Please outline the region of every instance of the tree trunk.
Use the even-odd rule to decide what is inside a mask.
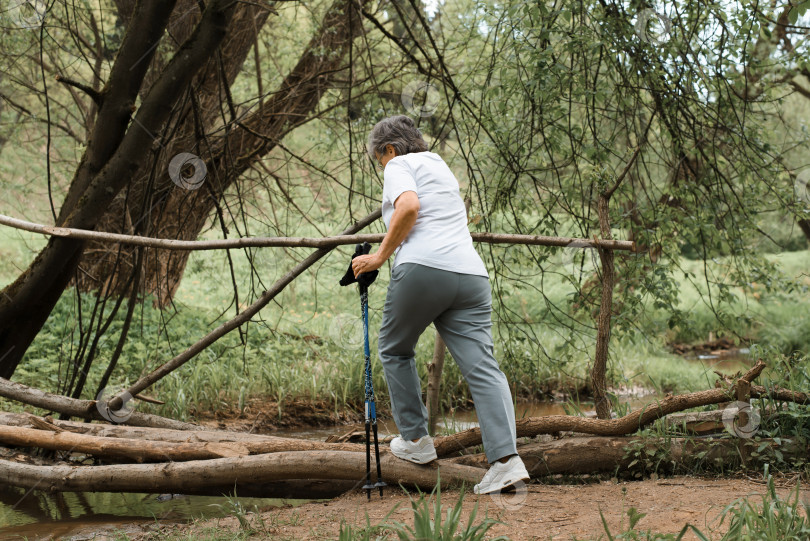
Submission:
[[[161,38],[175,2],[166,0],[145,0],[138,3],[137,16],[132,19],[104,90],[94,131],[57,219],[57,225],[82,229],[94,229],[100,217],[145,159],[152,146],[151,133],[158,133],[167,120],[172,107],[192,81],[197,71],[217,48],[223,37],[236,4],[225,0],[211,0],[191,37],[182,46],[136,109],[135,104],[154,46]],[[0,377],[10,378],[28,348],[76,271],[85,243],[79,241],[52,237],[30,266],[11,284],[2,291],[0,297]],[[132,111],[137,111],[131,125]]]
[[[365,452],[316,450],[304,452],[296,451],[182,462],[163,462],[155,464],[127,464],[84,466],[56,465],[39,467],[0,459],[0,477],[7,485],[53,491],[106,491],[199,494],[230,494],[235,489],[239,495],[271,496],[296,487],[295,493],[302,498],[316,497],[312,492],[330,497],[361,486],[365,479]],[[706,441],[684,438],[640,440],[632,437],[574,437],[547,442],[518,445],[518,452],[532,478],[555,474],[584,474],[625,470],[643,453],[660,460],[662,449],[669,464],[687,466],[704,452],[700,460],[709,463],[719,460],[725,463],[736,461],[750,449],[760,448],[764,444],[778,449],[783,456],[802,457],[809,452],[805,443],[734,439]],[[440,475],[444,486],[465,482],[471,484],[479,481],[488,465],[484,453],[440,460],[427,465],[416,465],[383,451],[381,455],[382,479],[390,485],[402,484],[428,490],[434,487]]]
[[[672,413],[696,407],[726,402],[735,400],[735,392],[738,382],[723,387],[681,395],[670,396],[616,419],[597,419],[563,415],[553,415],[516,420],[516,437],[531,437],[540,434],[554,434],[558,432],[572,432],[608,436],[618,436],[632,433],[660,418]],[[438,456],[447,456],[482,442],[480,428],[476,427],[449,436],[433,438]],[[750,385],[750,397],[769,396],[779,396],[786,400],[788,396],[782,389],[767,390],[761,386]],[[761,360],[738,380],[741,384],[746,385],[758,376],[766,366]],[[803,393],[790,394],[798,403],[807,403],[808,395]]]
[[[49,236],[97,242],[118,243],[134,246],[176,251],[222,250],[258,247],[296,247],[331,248],[366,242],[379,243],[385,238],[385,233],[361,234],[341,234],[323,237],[244,237],[224,239],[190,241],[121,234],[50,226],[26,221],[0,214],[0,224],[14,228]],[[480,232],[471,234],[473,242],[497,244],[512,244],[542,246],[574,246],[582,248],[602,248],[611,250],[636,251],[632,241],[544,236]]]
[[[160,158],[157,170],[162,173],[153,180],[149,174],[153,164],[146,164],[133,188],[135,196],[119,197],[102,221],[105,231],[141,234],[171,239],[194,240],[220,209],[219,203],[225,192],[254,164],[274,148],[287,133],[310,120],[323,94],[344,71],[346,53],[358,31],[361,18],[355,5],[345,0],[336,0],[294,68],[276,91],[253,113],[242,118],[224,119],[235,123],[219,136],[205,136],[203,140],[196,134],[214,132],[223,123],[223,103],[215,68],[209,80],[211,88],[194,112],[190,104],[186,111],[186,121]],[[157,304],[162,307],[170,303],[181,281],[189,253],[149,249],[146,256],[141,287],[145,293],[153,295]],[[130,275],[135,249],[123,246],[122,265],[116,266],[118,246],[100,244],[87,251],[87,264],[80,278],[83,289],[111,288],[119,294],[124,280],[120,277]],[[204,161],[207,175],[200,189],[188,190],[175,185],[166,173],[168,162],[181,151],[197,155]],[[254,24],[245,22],[225,60],[230,85],[255,41]],[[257,29],[266,18],[266,11],[262,18],[255,17]],[[250,4],[245,4],[244,13],[256,11]]]
[[[2,378],[0,378],[0,396],[47,410],[85,419],[108,420],[98,410],[96,400],[87,400],[75,399],[47,392]],[[134,411],[125,421],[131,425],[184,430],[191,430],[199,428],[198,425],[183,422],[155,415]]]
[[[228,458],[147,464],[84,466],[33,466],[0,459],[0,480],[9,485],[52,491],[148,492],[153,493],[175,492],[186,493],[208,489],[213,486],[228,486],[230,491],[240,483],[265,483],[295,479],[311,480],[328,479],[354,482],[358,488],[365,482],[366,468],[365,452],[315,450],[306,452],[292,451]],[[383,481],[393,487],[403,484],[429,490],[434,487],[440,473],[443,486],[455,485],[461,482],[478,483],[483,475],[482,469],[439,459],[427,465],[419,465],[397,458],[387,452],[381,452],[381,469]]]
[[[288,438],[269,437],[264,441],[218,442],[178,442],[152,441],[133,438],[111,437],[103,437],[75,433],[69,430],[59,428],[55,431],[36,428],[5,426],[0,425],[0,444],[7,446],[32,447],[81,453],[103,458],[116,459],[125,462],[139,462],[186,461],[230,457],[289,451],[311,451],[318,450],[364,452],[364,445],[350,443],[329,443]]]
[[[606,372],[613,305],[613,291],[615,278],[614,263],[614,254],[612,250],[598,249],[602,270],[601,283],[601,299],[600,308],[597,318],[597,330],[596,345],[591,376],[592,390],[597,416],[601,419],[610,419],[611,406],[607,396]],[[602,193],[598,201],[598,212],[601,234],[602,238],[611,239],[608,204],[610,196]]]
[[[206,191],[192,192],[175,186],[167,173],[168,165],[174,156],[184,152],[202,156],[200,134],[214,132],[222,123],[224,89],[232,86],[271,12],[270,6],[253,3],[239,3],[218,55],[213,55],[194,80],[194,100],[185,100],[177,105],[172,117],[177,119],[171,129],[171,139],[162,143],[160,152],[152,159],[144,161],[134,175],[127,192],[119,195],[100,219],[97,227],[100,231],[149,235],[165,238],[197,238],[198,229],[187,237],[178,237],[175,229],[184,227],[187,216],[167,213],[165,205],[175,188],[182,194],[182,213],[204,213],[196,204],[200,198],[207,199]],[[126,279],[133,271],[137,248],[100,241],[87,244],[76,280],[82,291],[98,290],[125,294]],[[189,36],[196,21],[194,6],[197,0],[181,0],[169,26],[175,39],[182,40]],[[161,272],[151,273],[143,272],[138,290],[153,294],[166,285]],[[145,252],[143,269],[158,269],[162,260],[178,257],[158,250]],[[142,94],[146,92],[166,62],[164,57],[157,57],[145,80]],[[126,17],[130,6],[119,1],[119,11]],[[210,212],[205,212],[203,223],[210,217]]]
[[[440,387],[444,362],[446,353],[446,344],[437,330],[435,336],[433,360],[428,364],[428,381],[426,397],[427,407],[429,418],[429,433],[435,436],[440,400]]]
[[[723,381],[723,387],[681,395],[670,396],[618,419],[595,419],[563,415],[554,415],[521,419],[516,422],[517,437],[531,437],[541,434],[554,434],[560,432],[586,433],[607,436],[618,436],[632,433],[660,418],[679,411],[706,405],[717,404],[734,400],[738,385],[746,385],[760,374],[766,365],[760,361],[736,382]],[[54,407],[58,404],[51,400],[45,404],[40,396],[49,394],[34,389],[32,393],[9,392],[19,388],[30,389],[17,383],[5,382],[5,389],[0,385],[0,396],[22,401],[29,404],[49,408],[79,416],[79,411],[95,410],[95,401],[67,399],[66,406]],[[434,440],[438,456],[450,456],[482,442],[479,428],[473,428],[448,436],[438,436]],[[774,400],[810,404],[810,395],[779,388],[768,388],[758,385],[748,385],[750,396],[754,398],[769,397]],[[211,435],[201,435],[197,432],[178,433],[165,431],[167,441],[241,441],[267,437],[246,435],[237,438],[234,433],[222,432],[223,439],[211,439]],[[105,425],[87,425],[87,429],[81,432],[102,435],[123,435],[127,437],[142,437],[158,439],[143,432],[128,432],[136,429],[120,427],[98,428]],[[175,422],[180,430],[198,430],[200,426]],[[72,425],[59,420],[55,426],[71,430]],[[136,411],[127,423],[142,422]],[[15,419],[14,414],[5,413],[0,418],[0,423],[8,418]],[[14,421],[16,426],[30,426],[20,421]],[[100,417],[96,411],[96,420]]]
[[[629,453],[628,448],[638,452],[637,442],[643,442],[645,451],[659,462],[663,450],[666,461],[678,465],[688,466],[700,453],[705,452],[702,461],[709,464],[718,459],[725,463],[733,462],[740,459],[741,449],[755,449],[764,444],[777,448],[784,456],[805,457],[809,449],[806,444],[782,441],[778,443],[768,439],[756,441],[741,438],[706,441],[689,438],[674,438],[667,440],[652,438],[644,440],[634,437],[574,437],[518,446],[518,451],[531,477],[539,477],[556,474],[585,474],[626,470],[637,457],[634,453]],[[447,459],[449,462],[483,468],[489,467],[484,453]]]
[[[116,424],[63,421],[49,417],[41,417],[28,413],[0,412],[0,426],[36,428],[54,431],[68,431],[78,434],[101,437],[184,443],[193,442],[231,443],[248,442],[275,442],[279,441],[304,443],[299,440],[268,435],[222,430],[205,429],[197,425],[193,425],[187,430],[122,425]],[[719,409],[710,411],[675,413],[665,416],[665,423],[669,429],[687,434],[703,434],[716,433],[723,430],[722,418],[725,410]],[[363,430],[353,430],[343,436],[327,438],[326,443],[334,442],[347,443],[346,437],[350,435],[364,436]],[[800,403],[807,403],[806,396],[802,398],[797,395],[779,398],[778,395],[765,393],[776,401],[792,401]],[[322,442],[306,441],[307,445],[311,444],[316,445],[310,449],[338,449],[333,447],[317,447]],[[762,396],[765,391],[762,386],[751,386],[755,395]],[[763,413],[774,413],[778,408],[766,408]],[[380,442],[384,444],[387,438],[383,437]]]
[[[10,423],[0,429],[0,442],[10,445],[31,446],[85,453],[117,460],[134,461],[157,460],[158,464],[118,464],[114,466],[33,466],[0,460],[0,478],[12,486],[62,491],[98,490],[111,491],[207,493],[249,485],[256,495],[282,489],[275,483],[306,479],[323,492],[347,490],[347,480],[356,488],[365,480],[365,455],[362,445],[347,443],[327,443],[246,434],[209,431],[181,431],[55,422],[31,415],[0,413],[0,421]],[[646,440],[615,436],[631,433],[672,412],[726,401],[746,395],[807,403],[810,399],[807,394],[749,384],[765,367],[761,361],[733,384],[726,378],[718,382],[718,388],[670,397],[618,419],[605,420],[556,415],[519,420],[516,427],[519,438],[562,432],[590,432],[604,437],[579,437],[517,446],[531,475],[590,473],[626,468],[641,455],[660,457],[662,441],[654,438]],[[484,454],[465,455],[420,466],[393,457],[388,449],[381,447],[382,478],[390,485],[402,483],[430,490],[440,474],[445,483],[478,482],[488,464]],[[686,464],[700,455],[703,461],[740,459],[744,462],[754,448],[761,450],[761,444],[778,446],[780,453],[805,457],[807,445],[739,438],[709,442],[691,439],[665,440],[668,462]],[[436,439],[437,455],[445,457],[481,443],[480,431],[475,429]],[[707,414],[696,414],[696,421],[706,420]],[[311,485],[298,483],[300,489],[306,491]],[[336,484],[317,480],[337,480]]]
[[[802,219],[797,222],[800,228],[804,234],[807,240],[810,241],[810,220],[806,219]]]
[[[157,212],[151,198],[154,193],[155,171],[165,171],[171,156],[192,148],[195,144],[195,131],[214,122],[221,110],[222,88],[230,88],[257,36],[257,30],[267,19],[270,9],[254,3],[238,3],[227,32],[217,53],[211,56],[193,80],[194,100],[179,100],[170,117],[177,120],[165,128],[172,136],[151,159],[143,161],[124,192],[114,199],[95,227],[101,231],[140,230],[139,223],[149,226],[149,221],[140,219],[132,210],[149,208],[151,212]],[[101,295],[129,296],[133,307],[143,289],[142,283],[149,274],[144,270],[152,268],[151,251],[125,246],[119,246],[103,241],[89,242],[85,248],[75,280],[80,290],[88,291],[96,288]],[[166,29],[176,43],[182,43],[189,39],[199,21],[199,11],[196,0],[179,0]],[[93,347],[74,360],[75,373],[65,388],[73,398],[80,398],[97,349]],[[142,98],[146,96],[166,66],[171,54],[155,56],[151,69],[146,74],[140,93]],[[119,0],[119,11],[126,19],[133,6]],[[103,328],[96,332],[95,341],[104,332]],[[198,103],[197,109],[192,112],[191,102]],[[113,364],[106,369],[112,374]],[[121,340],[126,340],[126,334],[122,332]],[[161,141],[154,135],[156,143]],[[176,53],[176,46],[170,53]]]
[[[129,439],[158,442],[195,443],[232,443],[249,445],[256,444],[275,444],[279,450],[292,450],[282,446],[297,443],[297,450],[343,450],[356,451],[362,449],[356,444],[346,443],[342,446],[331,443],[243,432],[207,429],[198,425],[186,430],[167,428],[149,427],[102,423],[89,423],[57,420],[50,417],[40,417],[27,413],[0,412],[0,426],[31,428],[56,432],[60,431],[101,438],[122,440]]]

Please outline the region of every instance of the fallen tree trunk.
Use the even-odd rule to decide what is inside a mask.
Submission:
[[[156,441],[187,442],[226,442],[287,440],[298,441],[302,440],[287,438],[280,438],[276,436],[223,430],[208,429],[198,425],[193,425],[196,429],[188,430],[168,429],[153,427],[130,426],[117,424],[101,423],[89,423],[59,420],[48,417],[41,417],[28,413],[20,413],[0,412],[0,425],[27,427],[57,431],[61,429],[68,430],[75,433],[96,436],[118,438],[131,438]]]
[[[111,425],[62,422],[57,426],[32,415],[2,414],[0,421],[10,421],[18,425],[27,424],[38,427],[0,425],[0,444],[7,445],[42,448],[87,454],[97,457],[133,462],[187,461],[294,451],[340,451],[363,452],[363,444],[347,443],[333,443],[237,433],[224,434],[213,431],[174,431],[159,429],[142,429]],[[566,463],[580,464],[572,469],[577,472],[599,471],[603,464],[619,464],[617,456],[629,438],[597,438],[592,440],[600,443],[581,455],[568,451],[567,446],[581,447],[583,442],[592,441],[582,438],[569,438],[556,443],[540,444],[539,449],[547,455],[545,461],[554,463],[555,456]],[[720,420],[724,411],[680,415],[681,422],[691,422],[695,418],[716,428],[724,428]],[[461,463],[482,467],[487,467],[482,455],[475,459],[466,454]],[[549,471],[556,474],[565,470],[555,466]],[[564,447],[562,454],[554,455],[558,446]],[[532,447],[521,447],[521,454],[528,452]],[[89,432],[109,434],[105,436],[90,435]],[[383,446],[382,453],[388,452]]]
[[[267,483],[275,481],[329,479],[355,482],[354,486],[359,487],[365,483],[366,457],[364,452],[335,451],[293,451],[229,458],[153,464],[138,464],[99,466],[34,466],[0,459],[0,480],[7,485],[51,491],[101,491],[162,493],[201,490],[220,486],[239,487],[240,483]],[[383,480],[394,487],[401,484],[429,490],[434,487],[440,474],[443,485],[456,485],[462,482],[478,483],[484,473],[480,468],[439,460],[427,465],[417,465],[385,453],[381,457]]]
[[[241,496],[286,497],[331,497],[360,486],[365,482],[365,453],[344,451],[292,451],[242,457],[153,464],[134,464],[107,466],[34,466],[0,459],[0,479],[10,486],[53,491],[108,491],[201,494],[214,495],[236,493]],[[783,456],[804,457],[809,452],[806,445],[784,441],[777,443],[772,440],[675,438],[670,440],[588,436],[519,445],[518,450],[532,478],[556,474],[585,474],[628,470],[641,453],[672,465],[691,468],[696,460],[705,463],[744,461],[749,452],[765,444],[779,450]],[[488,466],[485,454],[467,455],[420,466],[385,453],[381,456],[383,480],[393,487],[401,484],[426,490],[432,489],[440,475],[445,486],[478,482]]]
[[[192,443],[248,443],[247,449],[257,449],[249,453],[281,451],[322,449],[327,450],[356,450],[360,447],[336,447],[334,443],[348,443],[348,435],[364,436],[363,430],[353,430],[340,437],[332,436],[324,442],[253,433],[222,430],[179,430],[131,426],[103,423],[89,423],[57,420],[50,417],[40,417],[30,413],[0,412],[0,427],[15,427],[36,428],[55,432],[66,431],[77,434],[122,440],[133,439],[138,441]],[[709,434],[724,430],[722,419],[725,410],[719,409],[710,411],[673,413],[666,416],[665,422],[670,429],[683,431],[690,434]],[[766,408],[763,413],[773,413],[778,411],[774,408]],[[253,446],[255,442],[268,443],[268,446]],[[6,442],[11,445],[18,445],[10,441]],[[568,434],[580,434],[575,431]]]
[[[76,433],[61,428],[56,431],[22,427],[0,426],[0,444],[27,447],[32,447],[88,454],[93,456],[139,462],[187,461],[291,451],[310,451],[317,450],[362,452],[364,448],[362,444],[346,443],[328,443],[290,438],[269,437],[264,441],[204,442],[152,441],[148,440],[122,437],[102,437]]]
[[[617,419],[603,420],[573,416],[557,415],[523,419],[516,422],[518,437],[567,432],[592,434],[606,436],[619,436],[631,433],[659,418],[681,410],[729,401],[735,394],[734,384],[724,389],[716,389],[669,397]],[[244,433],[208,430],[197,430],[189,431],[128,427],[117,425],[77,423],[51,420],[51,425],[82,434],[106,437],[175,442],[271,442],[264,446],[247,446],[258,452],[268,452],[272,450],[339,450],[335,444]],[[481,443],[480,430],[475,428],[449,436],[436,437],[434,441],[441,458]],[[770,397],[780,400],[789,400],[800,403],[808,403],[806,394],[776,388],[771,389],[753,385],[749,389],[752,397]],[[33,416],[27,417],[23,414],[0,413],[0,424],[41,428],[52,430],[46,422]],[[764,364],[760,362],[742,377],[742,381],[750,381],[764,369]],[[218,452],[223,449],[209,448],[208,453],[213,449]]]
[[[200,430],[191,431],[127,427],[116,425],[74,423],[63,421],[44,420],[32,415],[3,413],[0,419],[6,426],[0,426],[0,443],[79,452],[105,458],[136,461],[188,461],[296,451],[361,452],[362,446],[350,443],[331,443],[231,432]],[[607,420],[557,415],[519,420],[516,424],[518,437],[565,432],[588,433],[606,436],[619,436],[633,432],[659,418],[680,410],[728,401],[743,389],[755,396],[772,396],[806,403],[806,395],[776,388],[770,389],[749,384],[764,368],[765,364],[760,361],[736,382],[724,381],[725,387],[676,396],[671,396],[620,418]],[[434,438],[438,456],[445,457],[481,443],[480,429],[472,429],[454,435]],[[606,445],[588,459],[607,462],[599,453],[610,453],[610,445]],[[718,418],[715,412],[711,419]]]
[[[750,385],[750,396],[753,398],[763,398],[767,397],[779,401],[792,402],[806,405],[810,403],[810,394],[777,387],[767,388],[760,385]]]
[[[240,497],[281,498],[288,499],[329,499],[337,497],[355,488],[355,481],[337,480],[321,480],[317,479],[305,480],[294,479],[283,481],[275,481],[264,483],[242,483],[218,486],[213,485],[202,488],[188,489],[183,489],[183,492],[161,493],[163,500],[166,496],[181,497],[189,495],[215,496],[230,495],[235,494]],[[0,504],[5,504],[24,514],[30,518],[30,522],[37,522],[41,520],[41,510],[36,504],[36,499],[26,498],[28,490],[20,487],[5,485],[1,493]],[[8,533],[5,537],[0,535],[1,539],[8,539]]]
[[[619,436],[632,433],[662,417],[675,412],[697,407],[726,402],[735,400],[738,384],[750,386],[750,396],[755,398],[770,397],[775,399],[807,404],[809,399],[806,393],[798,393],[780,388],[766,389],[761,386],[750,385],[750,382],[760,374],[766,365],[760,360],[736,382],[724,388],[718,388],[681,395],[670,396],[616,419],[598,419],[564,415],[553,415],[516,420],[517,437],[535,436],[541,434],[554,434],[560,432],[572,432],[606,436]],[[438,456],[447,456],[454,452],[482,443],[480,429],[476,427],[448,436],[433,438]]]
[[[0,377],[0,396],[26,404],[47,410],[86,419],[107,420],[97,409],[97,401],[77,399],[51,393]],[[182,430],[189,430],[200,429],[199,425],[179,421],[155,415],[142,413],[134,411],[126,422],[131,425]]]
[[[342,442],[332,443],[235,432],[215,431],[184,431],[149,428],[128,427],[117,425],[80,423],[40,418],[30,414],[0,413],[0,444],[76,452],[103,458],[134,462],[185,461],[289,451],[307,451],[314,450],[363,452],[362,444]],[[723,429],[722,419],[723,409],[717,411],[669,415],[667,419],[668,425],[676,427],[680,424],[695,423],[707,424],[714,429]],[[600,451],[591,454],[593,459],[598,460]]]
[[[626,467],[630,459],[625,460],[626,446],[634,439],[629,437],[602,437],[589,436],[567,438],[546,442],[532,443],[518,446],[518,452],[532,477],[559,473],[566,474],[598,473]],[[488,467],[485,453],[481,453],[447,459],[454,463],[478,467]]]
[[[0,425],[34,428],[56,431],[63,430],[85,435],[115,438],[132,438],[142,440],[174,442],[220,442],[273,441],[306,442],[317,445],[321,442],[288,438],[281,438],[277,436],[215,429],[181,430],[132,426],[103,423],[90,423],[58,420],[48,416],[42,417],[29,413],[0,412]],[[723,409],[714,411],[673,413],[666,416],[667,425],[676,430],[683,428],[687,432],[701,434],[722,428]],[[352,431],[342,436],[333,436],[325,442],[347,442],[349,435],[365,436],[361,429]]]
[[[697,412],[687,412],[669,415],[663,420],[668,430],[675,431],[679,431],[684,434],[699,435],[707,435],[720,433],[726,431],[722,416],[728,414],[727,408],[714,410]],[[767,406],[759,411],[761,416],[777,414],[780,408],[771,406]],[[728,406],[735,411],[739,411],[736,407]],[[739,414],[734,414],[735,417]]]
[[[322,479],[291,479],[291,480],[256,483],[242,482],[219,486],[211,486],[202,488],[184,489],[184,494],[217,496],[235,494],[241,497],[279,498],[292,499],[329,499],[337,497],[357,487],[357,483],[352,480]]]
[[[674,438],[669,440],[655,439],[647,442],[633,437],[601,437],[587,436],[560,439],[548,442],[531,443],[518,446],[518,452],[532,477],[559,474],[589,474],[627,469],[637,457],[638,448],[634,447],[635,452],[628,454],[628,447],[637,445],[639,441],[644,443],[646,452],[660,460],[662,449],[668,462],[683,465],[701,455],[700,461],[710,462],[720,459],[726,463],[740,459],[746,448],[756,449],[763,444],[779,448],[783,456],[807,456],[807,446],[784,440],[778,444],[772,440],[754,441],[742,438],[720,439]],[[484,453],[446,459],[450,462],[482,468],[489,467]]]

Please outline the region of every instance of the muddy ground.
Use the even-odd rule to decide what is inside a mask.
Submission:
[[[760,479],[728,478],[673,477],[632,482],[600,481],[588,484],[570,485],[529,484],[527,489],[502,498],[465,494],[462,523],[466,524],[475,504],[479,505],[476,523],[487,516],[503,522],[491,528],[488,539],[502,534],[514,540],[548,540],[597,539],[605,533],[600,514],[601,510],[613,535],[626,530],[628,523],[627,511],[632,507],[647,515],[637,523],[636,530],[676,534],[687,524],[694,525],[715,540],[728,529],[729,517],[721,523],[720,517],[725,507],[743,497],[753,497],[756,502],[767,489]],[[366,525],[366,512],[373,526],[385,521],[397,521],[413,526],[413,515],[408,494],[399,489],[387,491],[382,499],[377,492],[368,502],[365,492],[353,491],[328,502],[315,502],[247,515],[249,525],[257,531],[250,539],[306,540],[337,539],[342,519],[358,528]],[[201,521],[187,525],[148,525],[149,532],[136,533],[130,529],[130,539],[145,540],[176,534],[184,539],[200,539],[213,527],[235,532],[240,531],[240,522],[235,516]],[[458,502],[459,490],[442,491],[441,502],[445,509]],[[778,480],[778,493],[786,497],[797,480],[785,477]],[[385,517],[397,503],[399,508],[386,519]],[[803,491],[801,497],[808,501],[810,493]],[[683,539],[698,539],[691,532]]]

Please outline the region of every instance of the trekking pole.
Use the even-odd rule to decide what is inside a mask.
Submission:
[[[378,431],[376,415],[376,405],[371,372],[370,352],[368,328],[368,287],[376,278],[378,271],[362,273],[355,278],[352,267],[350,262],[348,271],[340,281],[340,286],[345,286],[357,281],[359,289],[363,322],[364,344],[365,415],[366,455],[366,468],[365,485],[361,488],[367,491],[367,496],[370,501],[372,489],[379,488],[381,498],[383,494],[383,487],[388,485],[381,478],[381,469],[378,438]],[[371,433],[373,429],[377,477],[377,483],[371,484]],[[369,253],[371,247],[369,243],[356,246],[355,253],[352,258]]]
[[[361,284],[359,288],[361,297],[361,307],[363,315],[364,335],[365,377],[365,420],[367,451],[367,484],[363,488],[367,490],[368,499],[373,488],[379,488],[380,496],[383,497],[383,488],[387,484],[381,480],[381,469],[378,439],[378,430],[376,414],[376,404],[371,372],[370,351],[368,329],[368,286]],[[373,431],[377,475],[377,482],[372,486],[370,482],[370,461],[369,424]]]

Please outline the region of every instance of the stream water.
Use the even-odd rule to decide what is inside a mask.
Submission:
[[[210,518],[231,515],[234,508],[226,497],[169,495],[102,492],[79,492],[49,493],[37,490],[29,491],[13,487],[2,486],[0,490],[0,540],[69,539],[76,541],[87,539],[99,539],[99,533],[120,530],[131,533],[144,531],[140,525],[150,521],[162,523],[185,522],[197,517]],[[308,500],[285,500],[265,498],[237,498],[232,500],[247,510],[252,510],[255,505],[261,511],[279,505],[303,503]]]
[[[139,493],[86,492],[50,493],[39,490],[26,490],[0,485],[0,540],[24,540],[69,539],[73,541],[108,538],[102,534],[116,530],[131,533],[142,532],[149,524],[183,522],[199,517],[211,518],[233,514],[234,504],[248,510],[264,510],[286,504],[298,505],[309,500],[285,500],[273,498],[234,498],[230,500],[224,497],[144,494]],[[563,402],[539,402],[517,403],[516,418],[570,413],[565,409],[575,406],[587,415],[593,413],[593,402]],[[363,424],[318,428],[308,428],[273,431],[273,435],[323,440],[332,435],[341,435],[353,430],[363,430]],[[694,359],[709,368],[731,373],[751,365],[743,353],[707,359]],[[478,425],[474,410],[456,411],[440,420],[440,428],[454,432]],[[656,401],[657,395],[627,396],[622,401],[634,409]],[[378,425],[381,439],[398,433],[392,419],[380,419]]]

